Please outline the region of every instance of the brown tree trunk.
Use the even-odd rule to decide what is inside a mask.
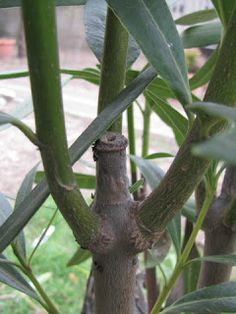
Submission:
[[[136,301],[135,302],[136,272],[138,264],[137,253],[134,243],[136,243],[137,237],[133,235],[133,226],[134,217],[133,210],[136,203],[131,198],[128,188],[128,180],[126,172],[126,154],[125,149],[127,145],[127,140],[119,134],[109,132],[96,143],[94,150],[94,156],[97,163],[97,184],[94,202],[92,209],[100,218],[102,223],[101,239],[95,247],[91,248],[93,259],[93,270],[95,289],[95,310],[96,314],[103,314],[107,313],[118,314],[126,314],[143,313],[137,310]]]
[[[234,254],[236,247],[236,243],[235,222],[233,218],[226,218],[230,215],[234,217],[236,192],[236,167],[228,167],[225,174],[220,196],[214,201],[210,208],[204,224],[205,235],[204,256]],[[204,262],[202,263],[201,272],[199,280],[199,287],[204,287],[228,281],[230,278],[232,268],[231,266],[217,263]]]

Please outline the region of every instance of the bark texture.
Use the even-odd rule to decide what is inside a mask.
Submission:
[[[236,183],[236,167],[227,167],[225,174],[221,192],[212,204],[210,208],[204,224],[205,236],[204,256],[234,254],[236,247],[236,241],[235,222],[234,218],[235,213]],[[231,266],[217,263],[204,262],[201,268],[201,272],[199,282],[199,287],[204,287],[228,281],[230,278],[232,268]]]
[[[97,162],[97,183],[94,203],[91,210],[100,217],[104,229],[96,246],[90,248],[93,255],[93,270],[95,286],[95,306],[97,314],[111,313],[118,314],[131,314],[135,313],[135,298],[136,272],[138,264],[137,252],[147,247],[149,243],[144,241],[141,246],[137,245],[137,238],[133,239],[133,235],[138,228],[135,226],[134,211],[137,205],[131,198],[128,188],[129,187],[126,166],[126,152],[127,140],[121,135],[115,133],[107,132],[100,140],[96,142],[94,149],[94,158]]]

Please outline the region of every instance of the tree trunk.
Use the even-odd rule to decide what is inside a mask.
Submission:
[[[236,192],[236,167],[231,166],[227,168],[222,186],[221,194],[212,204],[210,208],[204,224],[205,235],[204,256],[233,254],[235,252],[236,244],[235,221],[234,217]],[[217,263],[203,262],[198,286],[203,287],[221,283],[229,280],[231,274],[232,266]]]
[[[103,221],[104,231],[104,238],[92,252],[93,256],[93,268],[95,287],[95,302],[96,314],[112,313],[115,314],[133,314],[135,311],[135,294],[136,272],[138,262],[136,254],[130,243],[132,228],[132,209],[134,205],[128,190],[128,180],[126,172],[126,154],[125,149],[127,145],[127,141],[123,136],[113,133],[108,133],[96,143],[94,150],[94,156],[97,163],[97,185],[94,203],[91,209],[100,216]]]

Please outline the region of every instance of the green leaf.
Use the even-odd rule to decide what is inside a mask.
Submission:
[[[156,76],[156,72],[152,67],[143,72],[120,93],[114,101],[113,100],[109,106],[107,106],[74,143],[70,149],[71,161],[73,165],[78,160],[94,141],[102,135],[124,110],[126,110],[131,103],[142,93],[147,86]],[[0,228],[0,253],[4,250],[24,227],[45,201],[49,194],[49,189],[46,181],[44,178],[32,191]]]
[[[133,185],[129,187],[129,192],[132,194],[140,189],[144,184],[145,181],[142,177],[140,180],[136,181]]]
[[[148,159],[154,159],[163,158],[167,158],[174,157],[174,155],[168,153],[162,152],[158,153],[155,153],[148,155],[143,158]]]
[[[80,264],[90,258],[91,258],[91,254],[90,251],[80,248],[78,248],[74,255],[72,257],[67,264],[67,268],[68,267]]]
[[[9,124],[7,123],[13,124],[17,122],[21,122],[19,120],[14,117],[3,112],[0,112],[0,125]]]
[[[155,94],[151,93],[148,90],[145,94],[145,95],[150,104],[152,109],[161,119],[163,121],[169,126],[171,127],[174,133],[178,145],[182,144],[184,140],[188,130],[188,120],[176,110],[172,107],[166,102]]]
[[[33,298],[38,301],[39,301],[39,297],[33,289],[24,278],[15,268],[15,267],[9,264],[0,261],[0,282],[1,282]],[[0,259],[2,260],[6,260],[6,259],[1,253],[0,255]]]
[[[89,175],[78,173],[74,173],[76,180],[79,186],[79,188],[84,189],[95,189],[96,181],[96,180],[95,176],[91,175]],[[45,172],[43,171],[39,171],[36,173],[35,182],[38,183],[45,177]]]
[[[69,6],[80,5],[84,5],[86,2],[86,0],[57,0],[56,3],[57,6]],[[0,0],[0,8],[18,7],[21,6],[21,0]]]
[[[182,38],[184,48],[190,48],[203,47],[219,43],[221,38],[222,27],[220,22],[212,22],[206,24],[194,26],[187,29],[183,32],[181,36]]]
[[[182,104],[186,104],[191,103],[191,96],[188,84],[187,71],[182,44],[178,34],[177,29],[165,0],[139,0],[135,1],[131,0],[122,1],[118,0],[107,0],[107,2],[111,7],[136,40],[144,53],[150,62],[160,74],[160,75],[168,84],[174,92]]]
[[[208,83],[210,80],[212,76],[213,71],[215,67],[216,61],[218,57],[219,50],[217,49],[216,49],[209,58],[206,62],[193,77],[189,80],[191,90],[193,90],[202,86]]]
[[[167,229],[171,237],[176,252],[178,258],[181,254],[181,213],[177,213],[167,226]]]
[[[13,71],[1,72],[0,75],[0,80],[11,79],[26,77],[30,76],[29,75],[29,73],[26,69],[25,71]]]
[[[198,24],[206,22],[213,20],[217,18],[217,14],[215,10],[216,9],[209,9],[205,10],[202,10],[191,13],[181,17],[176,20],[175,21],[176,24],[183,25],[191,25]]]
[[[196,112],[201,111],[203,111],[208,114],[213,115],[220,118],[224,118],[232,121],[236,121],[236,108],[233,108],[222,104],[210,102],[196,102],[188,107],[190,109]]]
[[[228,24],[233,11],[234,5],[235,7],[236,1],[234,0],[226,0],[228,1],[222,0],[212,0],[212,2],[214,5],[221,20],[225,28],[226,28]]]
[[[156,188],[159,184],[164,176],[164,171],[153,162],[149,160],[144,159],[137,156],[130,156],[131,160],[136,164],[147,181],[152,190]]]
[[[6,220],[11,214],[13,210],[11,205],[6,197],[0,192],[0,226],[3,225],[3,224]]]
[[[224,264],[232,266],[236,266],[236,255],[217,255],[213,256],[207,256],[191,259],[193,260],[188,261],[186,265],[190,264],[191,263],[200,262],[198,261],[212,262],[217,263]]]
[[[32,189],[36,174],[39,163],[31,169],[27,174],[24,179],[20,187],[16,197],[15,205],[15,209],[19,206],[31,191]]]
[[[215,135],[210,139],[204,142],[194,146],[192,150],[194,154],[216,160],[223,160],[227,163],[232,164],[236,164],[236,148],[235,144],[236,136],[236,126],[227,131],[219,135]],[[188,107],[195,111],[203,111],[209,114],[220,118],[224,118],[232,121],[232,120],[236,121],[236,109],[219,104],[208,102],[198,102]]]
[[[188,293],[196,290],[197,288],[198,281],[201,267],[201,262],[193,264],[188,264],[188,265],[183,271],[184,281],[185,293]],[[194,243],[189,257],[192,258],[198,256],[199,256],[199,252],[197,248],[196,243]]]
[[[89,46],[101,64],[103,57],[104,43],[105,33],[105,29],[107,10],[107,5],[105,0],[87,0],[85,7],[85,14],[84,18],[85,28],[86,35]],[[129,68],[134,62],[138,57],[140,53],[140,49],[137,44],[135,40],[130,36],[129,42],[127,58],[127,67]]]
[[[175,99],[176,97],[172,91],[165,82],[160,78],[158,77],[148,86],[147,91],[149,91],[153,93],[158,95],[160,97],[165,99],[170,98]]]
[[[182,312],[204,313],[218,313],[223,312],[236,313],[236,297],[235,299],[236,291],[236,282],[228,282],[221,284],[212,286],[195,291],[185,295],[170,306],[166,308],[161,312],[162,314]]]
[[[197,145],[194,145],[192,150],[193,154],[204,157],[209,159],[218,160],[222,160],[229,164],[236,165],[236,148],[235,144],[236,140],[236,127],[233,128],[233,129],[226,133],[217,136],[217,135],[212,137],[211,139]]]
[[[62,69],[61,72],[63,74],[73,75],[73,79],[82,79],[94,84],[99,85],[100,81],[100,72],[98,69],[92,68],[86,68],[82,70],[78,70]]]
[[[36,166],[31,169],[25,177],[20,187],[16,197],[15,206],[14,210],[20,205],[31,191],[32,189],[36,173],[38,167],[38,163]],[[19,233],[19,234],[13,241],[12,243],[14,251],[15,252],[23,258],[26,259],[26,250],[25,239],[23,231]]]

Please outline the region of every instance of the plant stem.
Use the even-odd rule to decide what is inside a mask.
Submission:
[[[28,259],[28,265],[30,266],[31,261],[35,253],[41,242],[45,236],[54,219],[55,218],[58,211],[58,209],[56,209],[47,226],[44,231],[40,237],[39,241],[37,243]]]
[[[106,24],[106,28],[103,57],[101,75],[101,76],[98,105],[98,114],[102,111],[110,101],[114,99],[123,88],[125,83],[126,75],[126,64],[128,44],[128,34],[126,30],[122,25],[119,20],[110,8],[108,8],[107,15]],[[122,129],[122,121],[121,116],[108,130],[116,132],[121,133]]]
[[[173,273],[167,285],[164,287],[162,292],[157,302],[153,308],[151,314],[156,314],[160,313],[163,304],[175,283],[182,271],[184,267],[196,239],[196,237],[202,225],[208,210],[210,206],[214,196],[214,191],[212,194],[212,192],[207,195],[196,223],[192,233],[181,255]]]
[[[91,239],[96,236],[99,226],[96,217],[89,209],[76,183],[71,164],[67,143],[62,100],[59,65],[58,48],[56,33],[55,0],[42,0],[38,1],[22,0],[22,9],[28,58],[31,85],[35,116],[37,135],[41,144],[40,150],[49,187],[57,205],[67,222],[70,226],[78,242],[83,243],[85,247]]]
[[[23,273],[28,277],[33,284],[36,289],[40,295],[43,301],[39,300],[39,303],[51,314],[60,314],[60,312],[59,312],[54,304],[48,296],[44,290],[34,274],[33,273],[31,268],[26,262],[17,252],[13,246],[14,253],[20,263],[20,268]]]
[[[129,151],[129,154],[132,155],[136,155],[135,131],[134,124],[134,119],[133,104],[128,108],[127,112],[128,130]],[[137,180],[137,169],[135,163],[130,159],[130,163],[131,177],[131,182],[133,186]],[[133,193],[134,199],[137,200],[138,195],[137,191]]]
[[[142,156],[143,158],[148,155],[149,146],[150,134],[150,122],[151,114],[152,112],[148,103],[146,99],[145,102],[145,106],[143,114],[144,123],[143,127],[143,131],[142,140],[143,140],[142,147]]]

